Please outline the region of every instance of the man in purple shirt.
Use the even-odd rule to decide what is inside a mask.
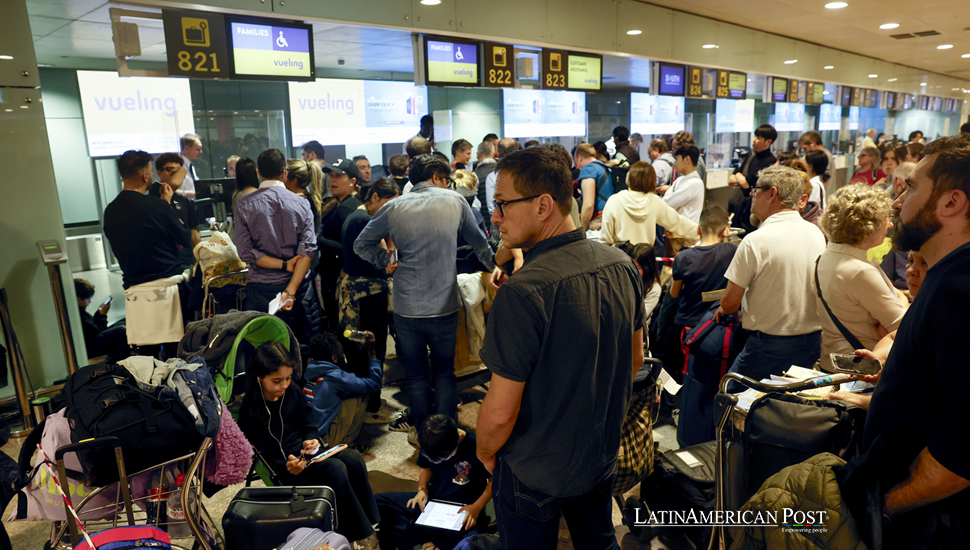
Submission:
[[[268,312],[270,301],[280,295],[281,306],[278,316],[288,323],[299,340],[309,342],[308,318],[311,314],[306,308],[305,303],[316,304],[308,277],[312,257],[317,248],[312,215],[308,201],[286,189],[284,183],[286,176],[286,159],[278,149],[269,149],[260,154],[257,161],[257,170],[262,180],[259,190],[239,200],[235,212],[236,243],[240,258],[247,263],[249,271],[246,293],[246,310]]]

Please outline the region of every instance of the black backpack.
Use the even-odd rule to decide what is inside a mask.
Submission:
[[[62,391],[66,404],[66,414],[71,426],[71,441],[75,443],[91,438],[114,436],[122,442],[122,451],[127,472],[134,473],[193,452],[202,444],[203,436],[196,430],[193,419],[183,404],[176,399],[159,399],[157,395],[161,388],[156,388],[154,392],[143,390],[123,365],[105,363],[83,367],[68,378]],[[78,453],[86,482],[94,486],[104,486],[118,480],[118,475],[113,448],[105,446]]]

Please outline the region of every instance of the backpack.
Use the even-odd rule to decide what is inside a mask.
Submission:
[[[68,378],[62,391],[66,404],[66,414],[71,426],[71,441],[75,443],[91,438],[114,436],[121,441],[125,465],[128,472],[137,472],[194,452],[201,444],[203,437],[195,428],[195,421],[185,406],[177,399],[159,399],[158,393],[172,388],[158,387],[154,392],[141,389],[132,374],[122,365],[105,363],[83,367]],[[97,487],[105,486],[119,479],[112,447],[103,446],[78,453],[86,483]]]
[[[697,326],[685,331],[682,342],[685,355],[683,387],[681,391],[681,410],[677,430],[678,443],[682,446],[696,445],[715,439],[714,410],[714,398],[718,391],[718,385],[744,347],[748,334],[742,327],[740,319],[735,316],[722,316],[719,323],[714,323],[714,316],[720,303],[716,301],[701,319]]]

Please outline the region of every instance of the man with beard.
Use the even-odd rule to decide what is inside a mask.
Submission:
[[[901,223],[895,239],[900,250],[919,250],[930,267],[918,295],[900,325],[887,359],[883,341],[871,352],[861,350],[856,353],[886,361],[870,402],[859,396],[847,399],[869,408],[864,435],[866,459],[856,470],[858,477],[839,480],[848,503],[864,501],[855,491],[878,480],[883,496],[884,548],[966,548],[970,531],[970,473],[970,401],[966,397],[966,388],[970,386],[970,369],[966,369],[966,336],[970,330],[967,308],[970,295],[970,137],[964,135],[939,139],[926,147],[926,155],[906,181],[906,189],[893,204]],[[861,503],[852,510],[858,519],[863,515]]]

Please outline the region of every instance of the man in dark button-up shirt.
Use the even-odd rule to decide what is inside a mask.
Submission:
[[[554,547],[561,515],[565,518],[576,548],[617,548],[612,520],[611,494],[621,427],[630,397],[633,376],[643,363],[642,290],[638,269],[623,252],[588,239],[570,218],[571,185],[569,169],[557,154],[543,148],[531,148],[511,154],[499,162],[493,221],[499,227],[504,246],[525,250],[525,264],[503,284],[493,303],[481,358],[493,373],[490,389],[480,411],[477,426],[478,457],[494,473],[496,511],[504,548]]]

